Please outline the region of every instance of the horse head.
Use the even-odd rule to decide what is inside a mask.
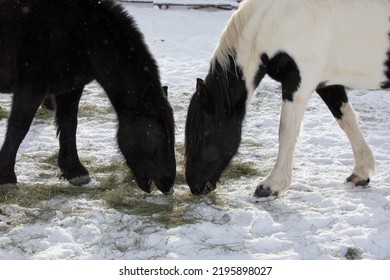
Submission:
[[[240,71],[224,71],[218,64],[208,75],[205,82],[199,78],[197,81],[196,91],[191,100],[188,111],[185,132],[186,166],[186,180],[193,194],[203,194],[214,190],[219,179],[223,171],[237,152],[241,139],[241,131],[242,123],[245,113],[246,90],[244,81],[242,80]]]
[[[161,88],[158,93],[154,92],[153,87],[150,87],[145,90],[144,100],[130,123],[120,123],[118,130],[118,143],[127,163],[131,170],[139,187],[145,192],[150,193],[152,189],[152,181],[163,194],[172,194],[174,181],[176,176],[176,164],[174,150],[174,128],[173,111],[167,100],[167,88]]]

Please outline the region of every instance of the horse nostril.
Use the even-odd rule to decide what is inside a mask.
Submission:
[[[136,178],[136,181],[140,189],[147,193],[151,193],[152,189],[152,187],[151,185],[152,181],[146,178]]]
[[[174,193],[174,189],[172,188],[167,192],[162,193],[167,196],[169,196],[173,194]]]
[[[168,177],[157,177],[153,179],[153,180],[156,186],[162,193],[166,195],[170,195],[174,193],[173,192],[174,178]]]

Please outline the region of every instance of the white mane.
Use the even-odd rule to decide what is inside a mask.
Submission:
[[[251,16],[256,9],[255,6],[259,4],[260,0],[245,0],[240,6],[238,10],[233,14],[228,23],[225,29],[222,33],[221,37],[213,56],[211,60],[211,66],[214,70],[215,63],[219,62],[223,68],[227,67],[229,63],[229,56],[234,57],[234,53],[241,36],[243,30],[247,24]]]

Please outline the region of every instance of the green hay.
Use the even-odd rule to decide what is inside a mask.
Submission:
[[[47,121],[48,119],[52,120],[53,119],[55,115],[55,111],[51,110],[41,107],[37,110],[37,111],[34,117],[34,120],[39,122],[42,121]]]
[[[118,176],[112,175],[102,180],[101,183],[94,187],[82,186],[74,186],[70,185],[64,186],[60,186],[57,184],[23,184],[19,183],[17,187],[13,187],[6,192],[0,193],[0,204],[16,204],[22,207],[42,207],[42,204],[54,198],[62,197],[73,198],[83,195],[88,195],[94,199],[99,199],[104,193],[113,189],[121,182]]]
[[[7,119],[9,118],[10,113],[4,108],[0,107],[0,120],[4,118]]]
[[[150,221],[156,222],[167,228],[175,227],[186,224],[194,224],[200,219],[196,219],[192,214],[191,207],[197,199],[190,195],[181,195],[173,197],[163,197],[164,202],[157,203],[152,201],[147,201],[146,198],[151,198],[151,196],[139,191],[135,185],[133,188],[119,187],[105,193],[102,199],[107,203],[109,207],[113,208],[120,212],[137,216],[150,218]]]
[[[185,173],[183,169],[181,169],[177,171],[175,183],[177,185],[185,185],[187,184],[185,176]]]
[[[120,161],[111,162],[107,164],[101,165],[94,165],[92,160],[90,160],[88,165],[90,166],[89,169],[92,174],[102,173],[108,175],[108,174],[117,173],[121,173],[128,170],[129,169],[125,163]]]
[[[120,212],[145,218],[147,223],[157,223],[166,228],[171,228],[186,224],[195,224],[204,218],[200,217],[194,210],[196,206],[203,203],[223,208],[229,204],[229,200],[225,197],[220,196],[215,192],[200,196],[193,196],[190,192],[188,187],[179,185],[186,185],[183,167],[183,161],[179,161],[174,196],[164,196],[154,188],[153,194],[147,194],[140,190],[134,181],[133,175],[124,161],[116,161],[105,164],[96,164],[96,160],[92,157],[81,160],[88,169],[96,182],[94,186],[86,186],[76,187],[52,177],[54,183],[41,184],[18,184],[18,188],[13,188],[6,193],[0,194],[0,206],[15,204],[27,208],[38,208],[48,213],[53,210],[48,202],[55,198],[64,199],[78,198],[85,195],[88,199],[103,200],[108,208],[112,208]],[[54,170],[58,170],[57,160],[58,156],[57,152],[47,157],[30,159],[26,154],[27,160],[36,160],[45,171],[39,176],[48,180],[55,174]],[[228,169],[226,175],[228,179],[244,176],[254,176],[258,174],[255,168],[249,163],[240,163],[234,162]],[[179,158],[184,147],[179,145],[177,150]]]
[[[221,177],[225,180],[236,179],[238,179],[242,177],[257,177],[262,175],[261,172],[254,167],[254,164],[246,162],[232,162],[223,173]]]
[[[81,104],[80,107],[78,115],[79,118],[96,119],[94,120],[102,122],[106,123],[108,121],[116,121],[116,117],[115,112],[112,106],[103,106],[88,104]]]
[[[38,158],[38,160],[35,156],[34,160],[36,160],[40,163],[43,164],[42,167],[47,170],[50,169],[50,170],[59,168],[58,167],[58,152],[56,152],[52,154],[52,155],[45,158]]]
[[[85,193],[86,189],[78,187],[60,187],[51,185],[43,184],[34,184],[28,185],[22,184],[18,184],[18,187],[13,188],[5,194],[0,194],[0,204],[16,204],[22,207],[40,207],[42,203],[61,195],[70,196],[75,196],[80,194]]]

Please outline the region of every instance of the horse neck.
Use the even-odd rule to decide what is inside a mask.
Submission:
[[[257,17],[262,17],[272,3],[273,0],[246,0],[240,4],[239,8],[231,17],[226,27],[222,33],[218,44],[215,50],[214,55],[212,61],[217,60],[224,64],[228,63],[228,57],[234,55],[235,50],[236,51],[244,33],[244,31],[255,13]]]
[[[114,106],[119,116],[125,112],[132,112],[143,105],[146,93],[156,94],[156,98],[162,98],[161,86],[158,67],[145,42],[142,34],[135,25],[134,21],[118,7],[118,9],[113,11],[109,10],[103,10],[107,13],[104,19],[93,19],[88,29],[87,50],[92,69],[96,80],[103,87]]]
[[[246,110],[239,104],[244,104],[244,108],[246,105],[247,91],[241,68],[236,64],[234,56],[229,56],[226,64],[223,64],[217,60],[211,64],[210,70],[205,82],[210,95],[211,94],[214,101],[217,115],[220,119],[224,119],[226,115],[230,115],[236,111],[234,110]]]

